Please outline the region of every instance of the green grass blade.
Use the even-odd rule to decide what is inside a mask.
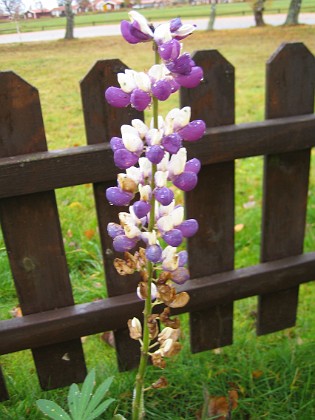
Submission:
[[[61,420],[59,419],[66,420],[71,420],[70,416],[62,409],[59,405],[52,401],[43,399],[41,399],[36,402],[39,409],[46,415],[52,419],[57,420]]]
[[[113,379],[113,377],[109,377],[98,387],[92,397],[88,406],[86,410],[85,415],[88,415],[93,412],[99,404],[100,404],[112,383]]]
[[[95,383],[95,371],[93,368],[88,375],[86,377],[83,383],[81,390],[81,394],[78,407],[78,412],[77,414],[79,419],[85,419],[85,413],[92,395],[93,390]]]
[[[79,405],[81,397],[81,393],[77,384],[73,383],[70,387],[68,395],[68,405],[70,412],[71,415],[73,419],[77,419],[79,407]]]
[[[106,411],[110,404],[115,401],[114,399],[110,398],[109,398],[101,404],[88,416],[87,420],[91,420],[95,419],[99,416],[105,411]]]

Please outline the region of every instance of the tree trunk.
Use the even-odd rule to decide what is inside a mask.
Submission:
[[[209,30],[209,31],[214,29],[214,25],[216,14],[216,0],[211,0],[211,4],[209,20],[207,30]]]
[[[284,24],[285,25],[298,25],[298,17],[300,12],[302,1],[303,0],[291,0],[286,20]]]
[[[72,5],[71,7],[72,0],[66,0],[65,2],[65,6],[66,24],[66,28],[65,39],[74,39],[74,14],[72,10]]]
[[[254,16],[255,22],[257,27],[260,27],[265,25],[265,23],[263,19],[264,6],[265,0],[259,0],[255,1],[253,6]]]

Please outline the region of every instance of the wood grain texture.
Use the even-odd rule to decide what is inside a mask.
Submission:
[[[119,60],[105,60],[97,62],[81,82],[81,92],[87,139],[89,146],[110,141],[112,137],[121,135],[120,127],[124,124],[130,124],[131,120],[137,118],[143,119],[143,114],[130,107],[120,109],[112,107],[106,102],[104,94],[106,89],[111,86],[118,86],[117,75],[128,67]],[[112,172],[112,177],[106,182],[94,183],[94,194],[101,241],[108,296],[114,296],[135,291],[140,277],[135,274],[126,278],[118,274],[113,265],[113,259],[119,256],[113,249],[112,240],[107,233],[107,226],[109,222],[118,222],[118,212],[127,210],[109,204],[105,197],[105,192],[108,187],[117,185],[116,175],[117,169]],[[118,364],[121,371],[138,365],[139,355],[139,343],[130,339],[127,326],[121,332],[115,332],[115,338]],[[113,153],[110,154],[113,162]]]
[[[74,304],[64,251],[54,191],[48,191],[43,193],[8,198],[0,200],[0,211],[1,225],[15,284],[23,314],[29,314]],[[41,152],[47,149],[38,91],[12,72],[0,73],[0,121],[1,133],[0,156],[5,157],[34,152]],[[40,383],[44,390],[71,384],[75,380],[83,380],[86,374],[86,370],[81,343],[78,337],[73,343],[66,342],[54,347],[46,347],[33,352],[34,359]],[[68,353],[71,357],[65,371],[63,361],[58,355]],[[46,365],[48,360],[51,360],[49,370]]]
[[[304,235],[307,201],[309,171],[310,163],[310,149],[297,152],[289,152],[265,156],[264,171],[263,217],[261,260],[264,262],[299,254],[303,252]],[[279,49],[270,59],[267,64],[266,113],[266,118],[275,118],[312,113],[314,109],[315,58],[302,43],[297,43],[282,45]],[[261,335],[290,327],[295,325],[298,297],[298,286],[275,295],[267,294],[259,297],[259,305],[257,325],[257,333]]]
[[[197,218],[199,225],[199,231],[193,238],[188,239],[189,266],[192,279],[218,272],[232,269],[234,265],[234,161],[210,165],[204,165],[198,175],[198,183],[197,188],[185,195],[187,218]],[[198,51],[193,58],[197,65],[202,66],[204,73],[204,79],[197,89],[181,89],[181,106],[191,106],[192,112],[192,119],[203,119],[208,127],[230,124],[234,124],[234,67],[216,51]],[[233,331],[233,303],[210,307],[190,313],[190,335],[192,352],[197,352],[224,346],[232,343]],[[189,154],[188,158],[196,156]]]

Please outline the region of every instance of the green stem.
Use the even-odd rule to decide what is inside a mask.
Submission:
[[[141,420],[144,414],[143,399],[145,374],[148,362],[149,350],[151,342],[149,334],[148,321],[149,318],[152,313],[152,308],[151,291],[154,267],[152,262],[148,261],[147,266],[148,281],[147,286],[147,295],[143,314],[144,318],[143,329],[143,336],[142,338],[143,342],[138,370],[136,377],[132,410],[132,420]],[[155,220],[155,199],[153,194],[150,202],[151,208],[148,229],[149,233],[154,230]],[[158,128],[158,100],[153,96],[153,116],[154,128]],[[155,164],[152,164],[151,186],[152,192],[154,188],[154,178],[157,168]],[[155,64],[159,64],[160,60],[158,53],[156,44],[153,44],[153,48],[155,53]]]

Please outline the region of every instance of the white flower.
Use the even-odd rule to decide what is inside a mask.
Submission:
[[[148,185],[143,186],[143,185],[139,184],[141,185],[138,186],[140,195],[140,200],[145,201],[150,201],[151,197],[151,195],[152,191],[150,186]]]
[[[141,72],[135,72],[134,77],[135,82],[138,88],[144,91],[149,92],[151,88],[151,82],[150,78],[147,73]]]
[[[166,23],[158,25],[154,32],[154,40],[158,45],[166,42],[171,40],[172,38],[172,34],[170,30],[170,25],[169,23]]]
[[[158,243],[156,235],[156,231],[151,231],[153,232],[142,232],[142,236],[141,234],[142,239],[146,241],[148,244],[149,245],[154,245]]]
[[[130,11],[128,14],[130,18],[131,22],[137,22],[141,31],[142,32],[152,37],[153,37],[153,33],[145,17],[139,13],[135,11]]]
[[[160,216],[161,217],[165,215],[171,215],[171,214],[175,207],[175,200],[174,200],[167,206],[159,205],[158,213]]]
[[[127,69],[126,68],[125,73],[118,73],[117,75],[117,79],[119,83],[121,88],[124,92],[129,93],[133,91],[137,86],[134,77],[134,73],[136,73],[132,70]]]
[[[162,130],[159,130],[155,128],[151,128],[147,133],[146,137],[148,144],[153,145],[159,145],[161,142],[163,135],[163,134]]]
[[[174,226],[178,226],[179,225],[183,222],[184,218],[184,210],[183,206],[178,206],[171,212],[171,216],[173,223]]]
[[[142,174],[140,168],[138,168],[134,166],[131,167],[126,169],[126,174],[128,177],[129,178],[135,181],[136,184],[138,185],[142,179]]]
[[[167,171],[168,169],[169,160],[170,156],[169,152],[165,152],[164,155],[163,159],[161,161],[157,166],[157,170],[162,171]]]
[[[177,248],[170,246],[168,246],[163,250],[162,255],[162,265],[163,269],[169,271],[173,271],[178,268],[178,259]]]
[[[142,120],[138,119],[133,119],[131,122],[131,124],[138,132],[142,140],[145,136],[148,131],[148,127],[147,126]]]
[[[156,64],[151,67],[148,72],[149,76],[156,81],[160,80],[165,79],[169,72],[165,65],[163,64]]]
[[[182,173],[184,171],[187,159],[187,153],[186,149],[182,147],[177,153],[172,155],[168,166],[169,171],[171,175],[178,175]]]
[[[189,35],[194,31],[195,31],[196,27],[195,25],[188,24],[184,24],[180,26],[179,29],[178,29],[172,33],[173,38],[177,37],[175,36],[185,37]]]
[[[167,183],[168,171],[157,171],[154,176],[155,182],[156,187],[161,188],[161,187],[165,187]]]
[[[166,215],[161,217],[160,217],[157,222],[157,226],[159,230],[163,232],[167,232],[173,229],[174,226],[172,217],[170,215]]]
[[[140,169],[143,175],[143,178],[147,178],[151,175],[152,169],[152,165],[150,161],[145,157],[140,157],[138,162],[139,164]]]
[[[176,131],[185,126],[189,123],[191,115],[191,109],[188,105],[187,107],[183,107],[182,109],[176,108],[172,109],[167,115],[165,119],[165,134],[167,135],[175,131]]]
[[[121,131],[123,143],[126,149],[132,152],[137,152],[142,151],[143,147],[143,142],[140,137],[138,131],[133,127],[129,125],[122,125],[121,127]]]

